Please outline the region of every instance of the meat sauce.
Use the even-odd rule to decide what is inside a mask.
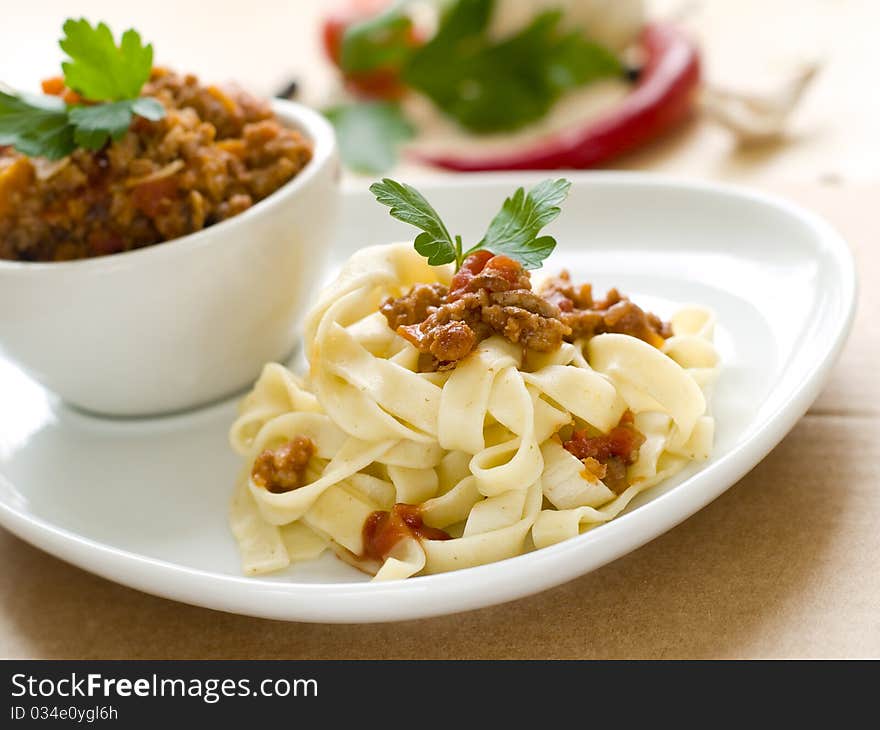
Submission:
[[[426,370],[447,369],[468,355],[481,340],[496,334],[502,335],[511,342],[539,352],[551,352],[560,347],[563,341],[586,339],[601,333],[621,333],[637,337],[659,348],[671,334],[671,328],[655,315],[644,311],[615,289],[610,290],[603,301],[594,301],[590,284],[574,285],[565,271],[549,281],[537,292],[533,292],[529,274],[520,264],[507,256],[478,251],[467,257],[453,277],[448,289],[439,284],[417,284],[405,296],[385,299],[380,308],[390,327],[414,345],[427,359]]]
[[[658,348],[663,346],[664,341],[672,335],[671,327],[654,314],[644,311],[615,288],[607,292],[604,300],[594,300],[590,284],[573,285],[569,273],[564,270],[559,275],[546,281],[539,293],[558,307],[561,313],[561,320],[572,330],[568,340],[587,339],[599,334],[608,333],[626,334],[641,339]]]
[[[487,251],[478,251],[465,259],[460,268],[451,281],[448,301],[454,301],[469,292],[476,292],[482,289],[492,292],[515,290],[531,290],[530,278],[519,263],[503,255],[495,255]]]
[[[592,435],[585,429],[575,430],[570,437],[563,445],[565,449],[584,462],[586,470],[593,476],[602,480],[612,491],[619,494],[629,486],[626,469],[637,461],[640,448],[645,441],[645,437],[635,426],[633,413],[627,410],[621,418],[620,422],[606,434]]]
[[[500,334],[512,342],[539,351],[552,351],[558,348],[569,330],[560,320],[558,307],[532,293],[529,274],[514,259],[484,251],[479,251],[467,257],[451,282],[449,290],[435,284],[429,293],[423,285],[417,285],[404,297],[386,299],[380,308],[390,326],[428,358],[427,369],[447,369],[468,355],[479,342],[495,334]]]
[[[97,256],[131,250],[184,236],[239,214],[266,197],[297,175],[312,157],[312,145],[302,134],[279,123],[269,103],[235,88],[200,84],[196,77],[155,68],[141,95],[160,101],[167,115],[156,122],[136,116],[125,136],[97,151],[78,149],[59,161],[26,157],[10,147],[0,147],[0,258],[24,261],[59,261]],[[44,85],[44,92],[77,103],[61,79],[49,79]]]
[[[442,530],[426,526],[423,521],[420,506],[398,503],[389,511],[380,510],[370,514],[363,527],[364,557],[381,562],[386,559],[401,540],[408,538],[435,540],[449,540],[451,535]]]
[[[299,488],[305,483],[307,465],[316,452],[316,446],[309,437],[298,435],[277,449],[266,449],[258,455],[254,462],[251,475],[254,484],[273,493],[284,493]]]

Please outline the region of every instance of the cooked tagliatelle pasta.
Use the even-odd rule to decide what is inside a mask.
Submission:
[[[565,272],[532,291],[528,272],[507,257],[481,253],[468,257],[454,277],[451,266],[432,266],[408,244],[392,244],[357,251],[306,317],[304,344],[310,367],[304,378],[275,363],[267,365],[230,430],[231,445],[245,460],[232,503],[230,520],[246,574],[266,573],[317,557],[327,548],[380,581],[460,569],[509,558],[571,538],[618,516],[636,495],[679,471],[690,461],[707,459],[713,442],[713,420],[707,413],[707,397],[720,365],[712,343],[713,315],[700,307],[684,307],[665,324],[612,289],[603,301],[594,301],[589,286],[575,286]]]

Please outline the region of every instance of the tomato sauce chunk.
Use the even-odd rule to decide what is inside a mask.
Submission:
[[[602,477],[606,485],[618,494],[629,485],[626,475],[626,467],[635,463],[638,458],[640,448],[645,441],[645,437],[635,426],[632,411],[626,411],[618,424],[606,434],[591,436],[586,429],[575,430],[570,439],[563,444],[564,448],[581,460],[602,465],[605,472]]]
[[[424,525],[421,513],[421,508],[417,505],[399,503],[394,505],[390,511],[379,510],[371,513],[365,522],[363,529],[364,557],[383,562],[391,553],[396,545],[405,538],[436,540],[449,540],[451,535],[442,530]]]

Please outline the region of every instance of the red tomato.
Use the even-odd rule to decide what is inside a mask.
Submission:
[[[389,0],[345,0],[339,4],[325,17],[322,29],[322,37],[325,53],[333,64],[340,68],[340,61],[342,41],[348,27],[354,23],[364,20],[379,13],[389,4]],[[396,99],[402,96],[406,89],[400,78],[399,68],[381,68],[369,71],[350,73],[342,72],[346,87],[355,94],[370,98]],[[415,48],[423,42],[419,34],[412,30],[407,42]]]

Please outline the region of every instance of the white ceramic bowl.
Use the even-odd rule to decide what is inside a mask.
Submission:
[[[69,262],[39,263],[0,261],[0,351],[68,402],[86,410],[111,415],[148,415],[184,409],[226,396],[251,384],[265,362],[283,358],[291,352],[298,336],[298,322],[330,250],[337,207],[339,170],[333,130],[322,116],[296,103],[276,100],[273,108],[281,121],[302,131],[314,144],[314,157],[293,180],[242,214],[188,236],[125,253]]]

